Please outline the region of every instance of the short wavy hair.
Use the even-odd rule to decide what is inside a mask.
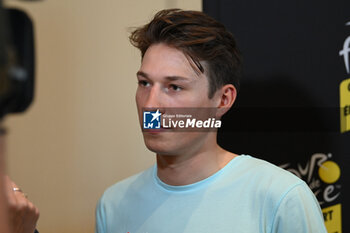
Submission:
[[[200,72],[207,73],[209,85],[208,97],[212,98],[217,90],[221,87],[227,84],[233,84],[238,91],[239,83],[242,71],[242,59],[233,36],[225,27],[225,26],[211,17],[199,11],[185,11],[178,9],[167,9],[158,12],[149,23],[134,30],[129,37],[131,43],[141,51],[142,59],[147,50],[152,44],[163,43],[180,50],[192,60]],[[202,65],[203,61],[205,65]]]

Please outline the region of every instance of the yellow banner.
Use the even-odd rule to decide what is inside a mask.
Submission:
[[[343,80],[340,85],[340,109],[341,133],[343,133],[347,131],[350,131],[350,79],[345,79],[347,80]]]
[[[327,228],[328,233],[342,233],[341,220],[341,204],[336,204],[338,205],[335,205],[322,209],[323,214],[326,228]]]

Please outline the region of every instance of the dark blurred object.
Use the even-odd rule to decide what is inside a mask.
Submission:
[[[0,0],[0,121],[7,113],[17,113],[24,112],[32,102],[34,94],[34,63],[35,59],[34,54],[34,45],[33,26],[29,17],[22,11],[14,9],[2,9],[2,1]]]
[[[34,90],[34,49],[33,26],[31,21],[25,13],[19,10],[11,9],[3,9],[2,0],[0,0],[0,138],[3,142],[5,132],[1,126],[2,120],[6,114],[24,112],[33,100]],[[0,230],[1,233],[9,233],[11,228],[8,218],[8,213],[4,207],[8,201],[4,194],[5,187],[2,181],[5,174],[4,145],[4,143],[0,143]]]

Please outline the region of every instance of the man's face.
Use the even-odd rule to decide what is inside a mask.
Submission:
[[[194,66],[182,51],[161,43],[150,46],[144,55],[140,69],[137,73],[138,85],[136,96],[136,101],[140,123],[142,122],[143,112],[143,108],[159,109],[176,108],[209,108],[218,107],[219,99],[215,96],[211,99],[208,98],[209,83],[205,74],[194,71]],[[168,132],[160,130],[161,131],[151,131],[143,132],[144,140],[147,147],[152,151],[158,154],[171,155],[176,155],[190,152],[189,150],[199,149],[206,139],[208,132]]]

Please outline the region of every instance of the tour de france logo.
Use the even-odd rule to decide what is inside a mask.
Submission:
[[[340,123],[341,121],[340,129],[341,133],[346,133],[344,132],[350,131],[350,78],[347,78],[341,82],[339,89],[340,97]],[[342,56],[344,60],[345,69],[347,74],[350,75],[349,59],[350,47],[350,36],[348,36],[345,40],[343,44],[343,48],[339,51],[339,56]],[[349,26],[350,26],[350,22],[348,22],[344,25]]]
[[[326,227],[329,233],[342,233],[341,214],[341,204],[339,198],[341,191],[341,184],[338,182],[341,176],[341,170],[338,164],[333,159],[331,154],[315,153],[310,157],[309,161],[305,164],[298,163],[296,164],[287,163],[279,166],[291,172],[306,182],[317,198],[321,206]]]

